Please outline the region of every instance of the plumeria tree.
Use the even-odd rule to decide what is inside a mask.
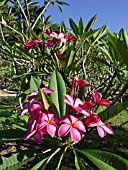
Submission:
[[[122,29],[118,35],[116,35],[107,30],[105,25],[93,31],[92,26],[96,20],[96,16],[92,17],[85,27],[81,17],[77,25],[70,17],[69,21],[71,29],[67,29],[63,21],[60,25],[54,25],[49,22],[50,16],[45,18],[44,13],[50,5],[56,5],[61,12],[60,5],[69,5],[66,3],[58,0],[52,1],[44,1],[44,6],[40,7],[31,2],[26,0],[22,1],[10,1],[15,6],[11,7],[5,6],[6,2],[1,5],[3,9],[6,8],[9,15],[6,15],[4,10],[2,12],[0,24],[1,38],[1,55],[3,62],[6,58],[14,66],[15,70],[13,78],[17,79],[20,83],[20,108],[17,112],[1,116],[5,125],[7,120],[10,124],[5,126],[8,128],[0,131],[2,138],[2,142],[16,141],[20,138],[26,141],[34,140],[35,145],[44,146],[39,149],[34,148],[33,150],[22,151],[12,154],[9,158],[2,156],[0,166],[3,170],[7,168],[14,169],[18,169],[27,162],[34,159],[35,156],[39,157],[38,161],[32,167],[32,169],[50,169],[53,162],[53,156],[56,160],[52,169],[63,169],[64,159],[69,154],[74,156],[68,156],[69,162],[73,164],[73,168],[78,170],[89,169],[128,169],[128,161],[109,150],[101,149],[101,150],[88,147],[86,142],[90,136],[99,136],[99,141],[109,135],[113,138],[114,134],[113,130],[106,121],[116,115],[128,106],[128,102],[122,103],[117,103],[126,91],[128,83],[126,82],[127,76],[126,74],[128,65],[126,57],[127,53],[127,33]],[[9,34],[11,33],[12,37],[8,36],[8,30],[10,30]],[[9,161],[14,163],[6,163]],[[14,41],[12,40],[14,36]]]

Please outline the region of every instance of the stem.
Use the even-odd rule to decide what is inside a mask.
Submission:
[[[30,14],[28,9],[27,0],[25,0],[25,4],[28,17],[28,20],[30,24]]]
[[[34,28],[42,14],[43,14],[50,4],[52,2],[49,0],[46,4],[46,5],[39,15],[38,16],[32,27],[33,30]]]
[[[4,27],[7,27],[14,31],[15,32],[23,37],[23,35],[19,32],[17,31],[13,28],[7,25]],[[3,24],[4,25],[1,21],[0,20],[0,24]]]
[[[60,166],[65,153],[67,151],[67,147],[66,146],[61,156],[58,164],[57,169],[58,170],[60,169]]]
[[[3,41],[6,42],[4,36],[2,29],[1,22],[0,25],[0,30]]]
[[[112,104],[113,106],[115,104],[126,91],[128,88],[128,79],[127,81],[123,88],[121,89],[123,90],[120,90],[119,94],[113,99]]]
[[[115,78],[117,74],[117,69],[116,69],[107,87],[106,86],[106,90],[104,92],[102,97],[104,98],[111,86],[113,81]]]
[[[49,162],[55,154],[57,154],[61,149],[62,148],[58,148],[49,158],[47,161],[47,165]]]
[[[29,23],[26,15],[19,1],[20,0],[16,0],[19,6],[20,7],[23,14],[26,20],[28,26],[29,28]]]
[[[87,80],[87,76],[86,71],[84,66],[85,64],[86,58],[89,53],[91,49],[91,45],[88,50],[85,58],[84,59],[82,64],[84,73]]]

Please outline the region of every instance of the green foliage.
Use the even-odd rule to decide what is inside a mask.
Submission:
[[[123,102],[125,103],[117,103],[109,108],[108,108],[104,110],[98,114],[100,118],[104,121],[106,121],[120,113],[121,111],[127,109],[128,105],[128,102]]]
[[[127,169],[128,167],[128,161],[125,159],[115,154],[109,152],[96,150],[84,150],[86,151],[79,150],[75,150],[79,153],[84,154],[94,165],[95,163],[95,166],[102,170],[105,169],[113,170],[115,169],[119,170],[123,168],[123,169]]]
[[[7,169],[10,170],[14,169],[18,169],[23,165],[34,158],[36,155],[40,153],[38,150],[30,149],[32,150],[21,151],[17,153],[10,154],[5,156],[1,156],[0,159],[0,169],[3,170]]]
[[[55,93],[51,93],[50,96],[56,107],[58,111],[59,115],[59,117],[61,117],[65,114],[66,104],[64,102],[64,98],[63,94],[66,94],[66,90],[65,83],[60,73],[55,70],[54,71],[50,79],[49,84],[49,88],[55,91],[53,92]]]

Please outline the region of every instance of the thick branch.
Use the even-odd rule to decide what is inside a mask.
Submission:
[[[128,88],[128,79],[127,81],[123,88],[121,89],[123,90],[120,90],[119,94],[113,99],[112,104],[114,105],[120,98],[126,91]]]

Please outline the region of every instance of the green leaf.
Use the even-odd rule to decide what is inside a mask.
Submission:
[[[103,26],[94,32],[93,37],[94,38],[92,44],[93,45],[100,39],[105,32],[106,28],[106,25],[103,25]]]
[[[47,165],[52,158],[62,149],[60,148],[56,148],[58,149],[54,151],[49,157],[46,162],[41,168],[41,170],[45,170]]]
[[[56,5],[57,9],[61,12],[63,12],[60,6],[58,5]]]
[[[0,159],[0,169],[3,170],[14,170],[18,169],[23,165],[29,161],[33,159],[36,154],[35,152],[34,154],[34,150],[30,149],[32,150],[24,151],[20,151],[19,153],[15,153],[4,156],[1,156]]]
[[[30,72],[16,75],[12,75],[14,76],[11,78],[16,78],[28,76],[28,75],[37,76],[48,75],[46,73],[38,72],[40,71],[36,71],[34,72]]]
[[[76,152],[73,150],[75,157],[75,164],[76,170],[81,170],[78,162],[78,158]]]
[[[59,114],[55,105],[49,96],[42,91],[42,89],[39,89],[39,92],[36,98],[37,101],[41,101],[41,99],[44,105],[44,109],[48,110],[49,106],[52,106],[52,110],[55,114],[56,112],[56,114],[59,118]]]
[[[61,5],[64,5],[62,4],[69,6],[71,5],[65,2],[59,1],[57,1],[55,2]]]
[[[85,155],[94,165],[95,163],[95,166],[102,170],[105,169],[109,170],[113,170],[128,169],[128,161],[125,159],[115,154],[109,152],[97,150],[84,150],[86,151],[79,150],[75,150],[78,152]]]
[[[65,25],[63,21],[62,21],[60,25],[60,32],[62,32],[66,33],[66,29],[67,30]]]
[[[32,29],[30,32],[30,33],[32,40],[33,38],[36,39],[40,39],[35,33]]]
[[[65,115],[66,104],[64,102],[64,98],[63,94],[66,94],[66,90],[65,83],[60,73],[55,70],[54,70],[53,74],[51,76],[49,83],[49,88],[55,91],[53,92],[55,93],[52,93],[51,92],[50,97],[55,105],[58,111],[59,115],[59,117],[63,117],[61,116]]]
[[[116,103],[115,105],[111,106],[109,107],[111,108],[108,108],[98,114],[99,116],[103,122],[108,120],[118,114],[122,111],[126,109],[128,106],[128,102],[123,102],[125,103]]]
[[[0,7],[4,6],[6,2],[7,4],[8,0],[2,0],[2,2],[0,2]]]
[[[69,22],[72,29],[75,35],[77,36],[81,33],[79,33],[79,29],[75,22],[74,22],[72,18],[69,18]]]
[[[41,84],[41,81],[37,79],[32,76],[31,75],[30,84],[30,90],[32,94],[33,90],[38,90]]]
[[[122,28],[119,33],[119,37],[121,41],[123,41],[126,46],[128,47],[128,33]]]
[[[42,159],[41,161],[37,163],[34,167],[31,168],[31,170],[36,170],[40,168],[42,165],[43,167],[43,165],[49,157]]]
[[[84,32],[87,32],[89,30],[96,20],[96,15],[93,17],[92,17],[86,26]]]
[[[46,94],[40,89],[39,88],[39,92],[36,98],[37,101],[40,100],[38,101],[42,100],[44,107],[44,109],[48,110],[49,106],[50,106],[46,97]]]
[[[120,61],[121,64],[122,62],[122,60],[127,67],[128,67],[128,47],[119,39],[112,33],[109,31],[107,31],[108,35],[108,40],[111,46],[110,47],[112,48],[113,52],[113,54],[116,60]]]
[[[79,21],[79,29],[81,35],[84,31],[84,22],[82,18],[82,16]]]

